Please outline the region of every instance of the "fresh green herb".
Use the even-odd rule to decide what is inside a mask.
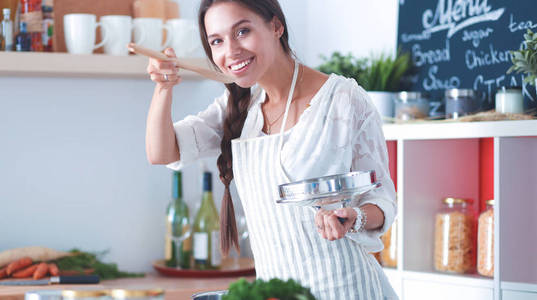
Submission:
[[[264,300],[274,298],[281,300],[315,300],[315,298],[312,294],[309,289],[302,286],[292,279],[285,281],[278,279],[272,279],[267,282],[260,279],[258,279],[250,283],[243,278],[231,284],[227,294],[223,296],[223,300],[241,300],[245,299],[254,300]]]
[[[334,52],[330,58],[320,55],[324,61],[322,65],[318,67],[318,70],[326,74],[335,73],[350,78],[354,78],[365,90],[372,91],[398,91],[406,88],[407,82],[416,71],[411,59],[410,52],[403,53],[400,49],[395,57],[388,54],[372,55],[368,58],[357,58],[350,54],[343,56],[338,52]]]
[[[524,73],[528,75],[524,79],[525,83],[535,84],[535,79],[537,79],[537,33],[533,33],[529,28],[526,34],[524,34],[524,43],[527,49],[523,49],[515,51],[510,51],[513,65],[508,69],[507,74],[514,72],[519,73]]]
[[[359,84],[361,79],[361,78],[367,67],[367,59],[360,59],[356,58],[350,53],[345,56],[339,52],[335,51],[329,59],[321,54],[321,58],[325,62],[317,69],[323,73],[330,74],[332,73],[344,76],[350,78],[354,78]]]
[[[74,255],[63,257],[54,261],[57,265],[59,269],[63,271],[68,270],[83,272],[88,269],[93,269],[95,274],[99,276],[102,280],[108,279],[112,279],[126,277],[142,277],[146,275],[142,273],[133,273],[120,271],[115,263],[105,263],[100,260],[101,257],[105,255],[108,251],[104,251],[97,253],[84,252],[77,249],[73,249],[68,251]]]

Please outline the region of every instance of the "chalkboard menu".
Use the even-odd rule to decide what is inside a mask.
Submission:
[[[526,110],[537,106],[537,99],[534,85],[523,85],[524,74],[506,73],[512,64],[510,50],[520,49],[523,45],[524,34],[528,28],[537,31],[537,0],[399,0],[398,45],[402,50],[410,52],[418,71],[412,82],[412,89],[429,92],[433,99],[442,100],[445,89],[456,88],[473,89],[483,92],[482,109],[493,108],[495,91],[500,87],[522,86]]]

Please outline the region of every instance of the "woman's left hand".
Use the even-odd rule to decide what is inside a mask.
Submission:
[[[317,230],[322,237],[331,241],[343,238],[356,221],[357,215],[356,211],[350,207],[334,210],[325,210],[321,208],[317,212],[315,216],[315,223],[317,227]],[[343,224],[339,221],[338,217],[347,219]]]

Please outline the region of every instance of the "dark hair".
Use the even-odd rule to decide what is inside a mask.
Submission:
[[[250,88],[243,88],[234,83],[226,84],[229,95],[226,112],[226,116],[223,125],[224,134],[221,143],[221,153],[218,158],[217,163],[220,173],[220,179],[224,185],[225,189],[222,201],[220,218],[221,252],[227,257],[230,249],[234,244],[236,249],[240,252],[234,209],[229,187],[230,183],[233,178],[231,144],[231,140],[240,137],[241,132],[246,118],[251,98],[251,93]],[[291,54],[291,50],[289,46],[287,26],[283,12],[277,0],[202,0],[200,6],[198,17],[200,31],[200,35],[204,49],[211,62],[216,66],[212,58],[212,52],[208,42],[204,19],[207,11],[213,4],[221,2],[234,2],[239,4],[250,10],[263,18],[266,22],[270,22],[275,17],[280,21],[284,28],[284,32],[280,38],[281,45],[285,53]]]

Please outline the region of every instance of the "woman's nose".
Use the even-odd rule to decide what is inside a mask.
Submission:
[[[232,57],[236,56],[240,54],[242,49],[240,43],[238,42],[234,39],[230,39],[228,43],[227,51],[227,55],[231,57]]]

